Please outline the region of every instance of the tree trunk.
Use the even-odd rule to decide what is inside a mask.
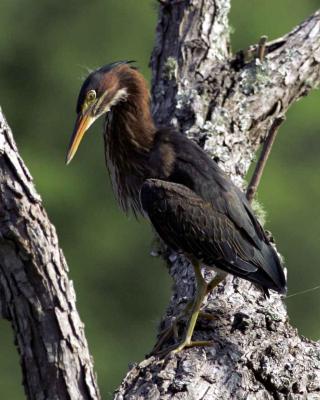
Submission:
[[[51,224],[42,205],[40,196],[36,193],[30,174],[19,155],[10,130],[0,110],[0,311],[2,316],[11,322],[20,357],[25,391],[28,399],[41,400],[74,400],[79,399],[96,400],[100,397],[84,332],[84,327],[76,310],[73,286],[67,275],[68,269],[65,259],[59,246],[55,229]]]
[[[228,14],[230,6],[229,0],[188,0],[161,1],[155,48],[151,60],[153,75],[152,89],[154,117],[158,125],[172,124],[183,133],[199,142],[240,187],[256,151],[277,119],[282,119],[290,105],[320,83],[320,13],[316,13],[287,35],[272,42],[254,46],[234,56],[230,54]],[[131,368],[115,395],[115,399],[198,399],[320,399],[320,345],[299,336],[289,323],[285,307],[279,295],[273,294],[266,300],[261,291],[248,282],[229,276],[227,280],[209,295],[203,306],[204,311],[217,317],[212,321],[199,320],[194,335],[195,340],[213,340],[212,347],[192,348],[162,359],[152,356]],[[193,272],[186,259],[172,252],[166,257],[174,283],[172,297],[160,327],[162,331],[178,316],[195,291]],[[212,275],[206,270],[206,276]]]
[[[156,42],[152,58],[153,79],[152,88],[154,117],[158,125],[171,125],[201,144],[239,186],[243,187],[243,178],[259,145],[263,142],[274,121],[283,117],[289,106],[320,82],[320,14],[316,13],[286,36],[263,46],[253,46],[247,51],[234,56],[230,55],[228,15],[230,5],[229,0],[161,0]],[[20,355],[26,393],[29,399],[100,399],[82,324],[75,308],[75,297],[71,282],[67,276],[67,265],[59,247],[55,231],[47,217],[28,171],[17,152],[10,130],[4,118],[0,114],[0,309],[1,315],[11,321]],[[194,335],[196,339],[213,340],[212,347],[192,348],[162,359],[152,356],[131,368],[115,395],[116,399],[320,399],[320,345],[300,337],[289,324],[285,307],[279,295],[273,294],[267,300],[251,283],[229,276],[226,281],[209,295],[203,306],[203,310],[217,317],[211,321],[199,320]],[[194,279],[192,269],[183,257],[168,251],[166,257],[174,283],[172,298],[160,327],[164,330],[181,311],[194,293]],[[205,271],[207,279],[211,275],[211,271]]]

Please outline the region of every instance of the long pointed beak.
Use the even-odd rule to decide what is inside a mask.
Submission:
[[[66,164],[68,165],[70,163],[76,152],[85,133],[89,128],[95,120],[95,118],[90,115],[88,111],[85,114],[79,113],[76,120],[73,133],[70,142],[68,149],[66,160]]]

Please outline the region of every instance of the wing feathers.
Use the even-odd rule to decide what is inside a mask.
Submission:
[[[214,207],[211,202],[206,201],[184,185],[155,179],[147,179],[143,185],[141,191],[141,201],[143,208],[148,215],[155,228],[164,241],[174,248],[192,254],[208,266],[215,266],[226,271],[280,292],[284,290],[285,282],[279,261],[272,247],[256,234],[253,226],[251,235],[248,234],[248,228],[245,229],[234,222],[234,212],[232,208],[228,208],[224,213]],[[244,212],[239,210],[235,212]]]

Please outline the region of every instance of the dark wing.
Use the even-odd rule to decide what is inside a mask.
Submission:
[[[277,256],[272,247],[262,242],[260,250],[256,248],[226,215],[215,209],[210,202],[205,201],[186,186],[170,182],[154,179],[147,179],[143,185],[141,191],[141,203],[156,230],[162,239],[172,248],[181,250],[187,254],[191,254],[206,265],[215,266],[227,272],[259,284],[265,288],[269,288],[282,293],[284,289],[283,283],[279,281],[279,276],[273,273],[269,274],[269,269],[266,265],[271,266],[271,271],[277,271],[279,266]]]
[[[258,221],[257,221],[245,196],[232,182],[213,160],[196,144],[183,135],[168,129],[163,129],[158,131],[154,146],[154,150],[151,154],[150,163],[154,171],[152,177],[181,184],[189,188],[197,194],[204,200],[210,202],[214,208],[230,218],[233,223],[246,235],[248,241],[258,248],[262,248],[262,242],[268,243],[268,241]],[[174,160],[170,165],[170,160]],[[170,174],[165,172],[170,170]],[[166,164],[166,168],[162,167]]]
[[[196,144],[182,135],[173,132],[170,137],[175,150],[176,155],[174,168],[171,174],[166,180],[182,184],[190,188],[203,199],[211,203],[216,210],[229,217],[234,224],[238,227],[252,244],[258,248],[262,247],[262,242],[268,242],[263,230],[253,213],[249,204],[244,194],[234,185],[230,179],[208,155]]]

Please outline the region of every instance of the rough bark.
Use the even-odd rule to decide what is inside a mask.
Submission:
[[[100,399],[92,362],[84,333],[84,327],[76,310],[73,284],[67,277],[68,267],[58,243],[57,235],[42,205],[40,197],[35,190],[30,174],[19,155],[10,130],[0,110],[0,311],[2,316],[11,322],[20,357],[25,391],[28,399],[43,400]]]
[[[261,61],[258,57],[258,46],[253,46],[246,52],[242,52],[234,56],[230,53],[228,15],[230,0],[191,0],[187,1],[165,0],[160,2],[160,8],[155,47],[151,62],[153,73],[152,93],[153,97],[153,112],[158,125],[170,123],[182,132],[200,143],[219,163],[239,186],[244,187],[243,179],[258,147],[262,143],[275,120],[283,117],[290,105],[320,84],[320,13],[316,13],[284,37],[266,44],[266,57]],[[320,399],[320,344],[300,337],[295,329],[290,326],[285,307],[279,295],[273,294],[266,300],[260,291],[249,283],[237,278],[229,278],[209,295],[203,306],[203,310],[217,316],[216,320],[209,322],[199,320],[194,336],[198,340],[214,340],[212,347],[192,348],[164,359],[150,357],[133,367],[128,373],[115,395],[116,400],[133,399]],[[172,297],[159,329],[170,325],[194,293],[194,282],[192,269],[184,258],[177,254],[171,253],[166,255],[170,273],[174,281]]]

